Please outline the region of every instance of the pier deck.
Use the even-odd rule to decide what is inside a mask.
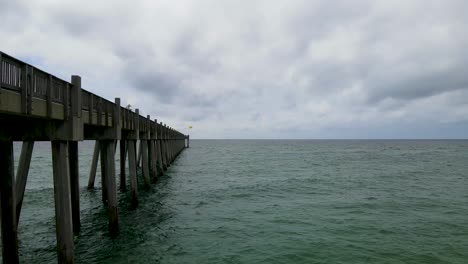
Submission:
[[[17,229],[33,149],[35,141],[51,141],[54,191],[58,263],[74,263],[73,233],[80,233],[80,219],[78,155],[78,142],[84,140],[96,140],[88,187],[93,189],[97,166],[100,156],[102,181],[102,200],[108,209],[109,232],[111,236],[118,236],[118,218],[115,156],[117,140],[120,144],[120,189],[126,192],[126,161],[127,159],[130,181],[131,203],[133,207],[138,207],[137,168],[140,164],[140,157],[145,184],[149,189],[151,183],[157,180],[184,149],[189,146],[189,137],[149,116],[141,116],[138,109],[133,110],[121,107],[119,97],[112,102],[81,88],[81,76],[73,75],[69,83],[0,51],[0,178],[2,253],[4,263],[19,263],[18,252]],[[23,141],[17,174],[14,173],[13,148],[13,141]],[[140,147],[137,152],[137,141]]]

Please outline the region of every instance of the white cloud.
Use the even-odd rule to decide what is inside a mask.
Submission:
[[[395,137],[412,135],[407,123],[450,129],[450,124],[468,123],[468,80],[466,76],[468,36],[465,29],[468,19],[464,13],[468,6],[465,1],[274,1],[168,1],[55,1],[51,0],[31,1],[0,1],[1,50],[66,79],[73,74],[81,74],[85,88],[112,100],[114,96],[122,97],[122,104],[128,104],[181,130],[193,124],[192,137],[212,138],[279,137],[350,137],[349,130],[367,128],[363,136],[389,136],[380,129],[384,126],[393,126]],[[460,131],[455,135],[467,137],[466,132]]]

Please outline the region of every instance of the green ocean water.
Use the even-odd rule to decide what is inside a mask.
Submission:
[[[80,179],[82,232],[75,237],[75,255],[78,263],[468,263],[468,141],[419,141],[377,140],[373,141],[263,140],[191,140],[191,147],[183,152],[162,178],[147,191],[140,175],[140,208],[131,211],[128,193],[119,193],[120,236],[114,240],[108,236],[106,211],[101,201],[100,179],[98,174],[95,191],[87,191],[86,187],[93,147],[92,141],[80,143]],[[55,263],[55,228],[50,143],[36,143],[18,233],[22,263]],[[14,146],[17,162],[21,145]]]

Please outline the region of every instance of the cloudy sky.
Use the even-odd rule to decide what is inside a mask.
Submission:
[[[468,0],[386,1],[370,0],[240,1],[219,0],[77,1],[55,0],[0,0],[0,50],[68,80],[72,74],[82,75],[84,88],[109,99],[121,97],[123,105],[129,104],[185,133],[190,124],[192,138],[468,138],[468,9]]]

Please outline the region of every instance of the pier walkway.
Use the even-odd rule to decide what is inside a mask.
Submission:
[[[120,106],[120,98],[115,98],[114,103],[81,88],[81,76],[73,75],[69,83],[4,53],[0,52],[0,182],[2,255],[4,263],[18,263],[17,227],[20,215],[32,153],[35,141],[50,141],[52,152],[57,248],[58,263],[74,263],[74,248],[73,235],[80,233],[80,208],[78,152],[78,141],[91,140],[96,141],[89,179],[88,188],[94,188],[97,165],[100,156],[102,183],[102,200],[108,211],[108,223],[110,236],[117,236],[119,230],[115,157],[117,141],[120,147],[120,190],[131,192],[131,203],[133,207],[138,207],[137,167],[141,167],[144,183],[148,188],[162,175],[183,149],[189,146],[189,137],[148,116],[141,116],[138,109],[132,110]],[[15,176],[14,170],[13,141],[23,141],[18,168]],[[129,188],[127,188],[126,161],[128,160]]]

